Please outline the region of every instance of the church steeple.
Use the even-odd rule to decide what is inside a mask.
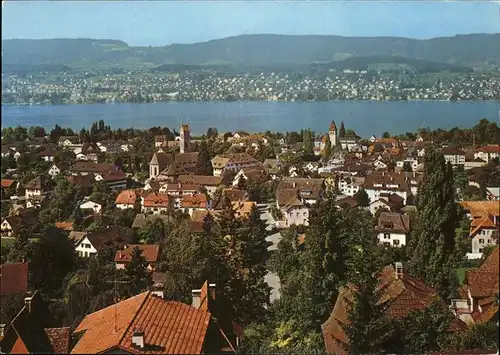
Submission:
[[[335,123],[333,119],[332,121],[329,128],[329,134],[331,145],[332,147],[337,145],[337,128]]]

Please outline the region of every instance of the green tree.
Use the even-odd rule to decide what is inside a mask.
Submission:
[[[303,152],[306,154],[313,154],[313,135],[311,131],[312,130],[305,130],[303,133],[302,142],[303,140]]]
[[[325,146],[322,153],[323,154],[323,158],[326,162],[331,156],[332,152],[332,148],[330,138],[328,134],[324,136],[326,137],[325,143]]]
[[[365,207],[369,206],[370,202],[370,199],[367,193],[364,189],[360,189],[355,195],[354,197],[359,206],[364,207]]]
[[[366,211],[358,211],[358,217],[353,220],[354,226],[357,236],[358,246],[352,250],[351,258],[348,262],[349,268],[349,286],[353,296],[352,301],[346,296],[348,308],[347,322],[342,326],[349,341],[346,349],[349,354],[380,353],[390,340],[393,334],[388,319],[385,315],[386,305],[379,303],[385,290],[379,287],[379,278],[382,268],[380,261],[376,254],[376,238]]]
[[[30,284],[34,289],[38,289],[47,294],[52,295],[60,295],[63,282],[67,274],[74,270],[76,266],[76,254],[73,243],[67,236],[65,232],[56,228],[49,228],[38,242],[33,243],[28,256],[30,264]]]
[[[146,259],[142,254],[142,250],[135,246],[131,253],[131,260],[127,265],[125,269],[125,273],[128,281],[129,281],[129,289],[131,293],[131,296],[147,290],[148,287],[152,285],[152,277],[151,273],[148,269],[148,263]]]
[[[210,156],[207,143],[206,141],[201,141],[200,145],[197,164],[197,174],[202,175],[206,175],[210,176],[213,175],[213,168],[211,163]]]
[[[384,132],[382,136],[382,138],[386,139],[391,137],[389,132]]]
[[[167,230],[165,225],[162,219],[158,218],[149,219],[139,230],[138,233],[140,243],[151,244],[158,242],[163,241],[166,235]]]
[[[402,170],[405,172],[412,172],[413,170],[413,169],[410,163],[408,162],[404,162]]]
[[[417,197],[418,219],[409,244],[409,255],[411,255],[409,266],[411,273],[436,288],[441,295],[445,297],[448,290],[450,273],[454,265],[455,231],[459,221],[459,213],[455,199],[453,177],[453,170],[450,164],[446,164],[443,154],[431,148],[425,155],[424,174]]]

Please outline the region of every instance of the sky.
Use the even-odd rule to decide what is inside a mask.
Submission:
[[[415,38],[428,38],[473,33],[500,33],[500,6],[498,2],[488,1],[477,2],[469,1],[374,1],[263,1],[255,0],[251,2],[235,0],[231,1],[111,1],[31,1],[7,0],[2,2],[2,39],[17,38],[75,38],[118,39],[135,46],[160,46],[175,43],[191,43],[244,34],[268,33],[279,34],[304,34],[358,36],[397,36]]]

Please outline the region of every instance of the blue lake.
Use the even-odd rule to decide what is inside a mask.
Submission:
[[[79,130],[83,127],[88,127],[95,121],[102,119],[113,128],[148,128],[154,126],[166,126],[177,129],[181,122],[189,122],[194,135],[205,133],[208,127],[216,127],[220,132],[242,130],[251,132],[268,130],[275,131],[289,131],[309,128],[317,132],[326,132],[330,122],[334,119],[338,126],[342,120],[347,128],[355,130],[359,135],[367,137],[373,134],[378,136],[387,131],[393,134],[412,132],[424,127],[449,129],[454,127],[469,128],[483,118],[499,123],[499,113],[500,101],[465,101],[461,102],[435,101],[382,102],[372,101],[331,101],[329,102],[177,102],[134,104],[105,104],[42,106],[2,106],[2,127],[39,125],[51,129],[55,124]]]

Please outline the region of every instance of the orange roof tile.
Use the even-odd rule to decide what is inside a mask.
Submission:
[[[465,210],[471,213],[474,218],[479,218],[484,216],[487,214],[498,217],[500,216],[500,204],[496,201],[463,201],[459,203]]]
[[[165,194],[155,193],[150,193],[149,195],[144,198],[144,207],[168,207],[169,203],[169,195]]]
[[[142,252],[142,256],[148,261],[146,262],[152,263],[156,262],[158,259],[160,249],[160,245],[148,244],[134,244],[130,245],[126,245],[124,250],[119,250],[116,252],[114,261],[123,263],[130,262],[132,256],[132,252],[135,248],[139,248]]]
[[[137,194],[135,190],[129,189],[130,190],[125,190],[120,193],[117,197],[115,203],[115,204],[134,205],[136,201],[137,197]]]
[[[154,296],[149,292],[145,292],[97,312],[88,315],[76,329],[75,333],[85,330],[81,338],[73,349],[71,353],[97,353],[117,348],[134,353],[171,354],[193,354],[202,352],[205,339],[211,316],[209,312],[202,311],[183,303],[172,301],[166,301]],[[132,335],[135,329],[141,329],[144,333],[144,342],[147,347],[143,350],[137,348],[132,345]],[[116,309],[116,332],[115,330],[114,313]]]
[[[207,208],[208,206],[208,202],[206,196],[203,194],[197,194],[195,195],[187,195],[182,198],[181,208]]]
[[[1,179],[1,187],[3,188],[7,188],[11,186],[14,182],[14,180],[8,179]]]
[[[489,217],[490,216],[484,216],[480,218],[475,218],[471,223],[470,236],[473,237],[476,233],[482,229],[495,229],[497,228],[495,224]]]
[[[55,227],[66,231],[73,231],[73,223],[71,222],[56,222],[55,225]]]
[[[476,150],[476,152],[493,153],[500,153],[500,145],[487,145],[482,147],[481,147]]]

